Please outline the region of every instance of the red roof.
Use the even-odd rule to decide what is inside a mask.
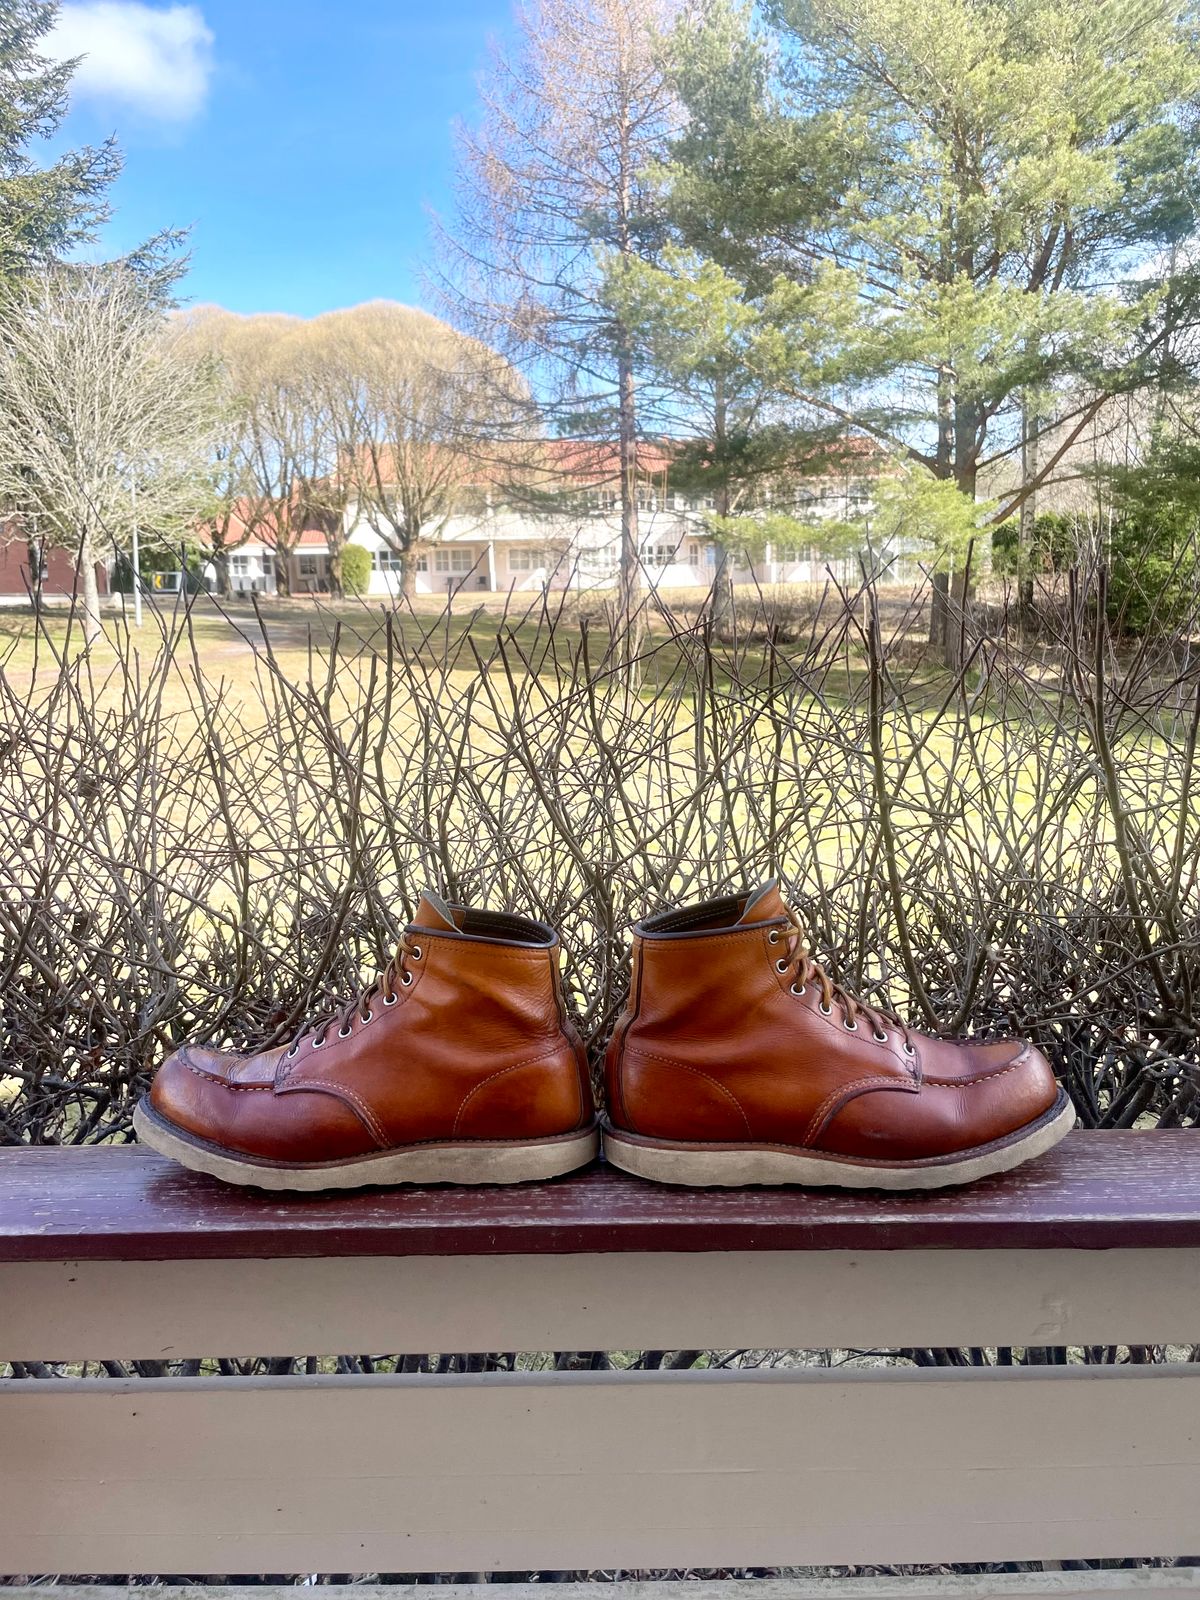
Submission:
[[[246,497],[234,504],[228,515],[224,542],[228,545],[256,543],[272,549],[279,539],[279,511],[267,503]],[[315,545],[326,546],[328,539],[327,532],[319,527],[308,527],[300,531],[298,539],[293,534],[291,543],[296,548]],[[212,525],[206,525],[198,529],[198,536],[202,543],[212,544]]]
[[[476,459],[469,471],[465,470],[461,486],[504,489],[523,479],[533,488],[544,488],[547,474],[560,484],[565,480],[580,488],[611,486],[620,479],[619,447],[613,442],[566,439],[551,439],[518,444],[498,444],[494,461]],[[230,515],[227,543],[254,541],[273,548],[278,538],[278,509],[247,497],[235,505]],[[848,436],[821,449],[810,451],[812,458],[831,466],[876,460],[883,452],[876,440],[863,436]],[[643,478],[666,478],[683,445],[682,441],[641,441],[637,445],[638,472]],[[327,530],[308,525],[292,543],[294,549],[327,545]],[[386,453],[381,451],[381,467],[386,474]],[[202,540],[209,530],[200,530]]]

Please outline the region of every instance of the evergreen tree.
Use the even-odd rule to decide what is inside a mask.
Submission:
[[[671,203],[680,238],[737,280],[750,303],[772,302],[777,333],[754,348],[758,377],[783,397],[870,435],[974,501],[981,473],[1020,454],[1030,428],[1053,443],[1025,455],[1037,465],[987,516],[1003,522],[1046,482],[1110,396],[1175,379],[1179,331],[1197,319],[1196,278],[1176,244],[1196,231],[1198,183],[1195,110],[1200,84],[1195,12],[1187,0],[889,0],[771,0],[764,25],[735,0],[710,0],[675,40],[676,82],[690,115],[671,168]],[[959,629],[946,629],[950,660]]]
[[[1137,634],[1170,629],[1196,630],[1200,588],[1200,440],[1190,426],[1179,432],[1157,431],[1144,461],[1105,473],[1113,514],[1102,553],[1109,567],[1107,594],[1109,621],[1118,631]]]
[[[30,147],[56,134],[66,113],[70,83],[77,61],[50,62],[41,51],[59,10],[55,0],[0,0],[0,287],[10,288],[36,269],[62,260],[82,245],[92,241],[109,214],[108,190],[121,169],[121,158],[114,141],[65,152],[47,166],[39,166]],[[162,269],[162,247],[174,238],[163,234],[135,254],[130,263],[151,272]]]

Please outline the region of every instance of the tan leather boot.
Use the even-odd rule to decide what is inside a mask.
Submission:
[[[798,924],[772,884],[750,895],[717,900],[653,917],[635,927],[631,994],[608,1049],[606,1155],[613,1164],[645,1178],[690,1185],[797,1184],[918,1190],[962,1183],[1015,1167],[1051,1148],[1074,1126],[1075,1113],[1042,1054],[1023,1040],[961,1041],[929,1038],[843,991],[807,953]]]
[[[557,1176],[589,1162],[599,1150],[592,1093],[584,1049],[564,1016],[558,972],[559,942],[552,928],[517,916],[469,910],[427,894],[381,978],[336,1014],[311,1025],[290,1043],[246,1055],[187,1044],[164,1062],[133,1120],[139,1139],[186,1166],[226,1180],[271,1189],[311,1190],[400,1183],[509,1183]]]

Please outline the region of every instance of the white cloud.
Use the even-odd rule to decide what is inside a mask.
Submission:
[[[109,102],[120,102],[156,119],[176,122],[188,120],[201,109],[207,94],[212,68],[213,35],[197,6],[177,3],[161,8],[133,0],[70,0],[63,4],[45,50],[56,59],[84,56],[72,81],[72,94]]]

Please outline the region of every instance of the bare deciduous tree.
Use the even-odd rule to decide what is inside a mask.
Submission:
[[[437,540],[469,488],[495,476],[515,420],[519,392],[513,370],[491,350],[455,332],[429,314],[382,300],[317,318],[312,328],[319,339],[330,424],[337,441],[339,473],[361,519],[401,558],[402,588],[407,595],[415,590],[415,546]]]
[[[229,562],[232,554],[253,540],[275,541],[279,512],[277,498],[279,487],[274,450],[270,447],[261,399],[279,344],[303,326],[299,319],[280,315],[241,316],[216,306],[201,306],[179,314],[174,323],[179,340],[199,359],[212,363],[219,399],[219,423],[212,437],[211,506],[205,524],[222,595],[229,594]]]
[[[222,490],[209,533],[219,560],[254,536],[275,548],[279,590],[289,592],[288,562],[306,529],[317,528],[326,536],[331,589],[341,593],[341,557],[348,531],[348,513],[356,512],[401,559],[406,593],[415,585],[415,544],[437,539],[467,484],[479,481],[484,456],[502,447],[502,437],[511,427],[517,392],[515,374],[499,357],[426,313],[388,302],[375,302],[306,320],[274,315],[243,317],[208,307],[183,319],[185,340],[216,358],[226,389],[225,427],[215,468]]]
[[[607,292],[604,262],[615,260],[617,269],[653,253],[660,229],[653,166],[664,156],[676,119],[676,106],[661,63],[658,40],[678,11],[676,0],[589,0],[570,6],[534,0],[519,15],[521,42],[511,55],[496,48],[482,90],[482,113],[477,125],[460,130],[458,205],[455,221],[439,230],[446,260],[443,293],[455,316],[524,369],[552,422],[578,435],[617,441],[622,542],[616,620],[626,633],[639,616],[640,567],[638,527],[638,425],[633,334]]]
[[[211,434],[215,417],[210,373],[172,335],[159,302],[144,281],[126,269],[66,267],[47,272],[4,304],[0,352],[0,503],[17,516],[35,518],[39,536],[77,553],[85,640],[90,645],[102,631],[96,564],[107,553],[124,549],[135,520],[163,541],[189,532],[206,507]]]

